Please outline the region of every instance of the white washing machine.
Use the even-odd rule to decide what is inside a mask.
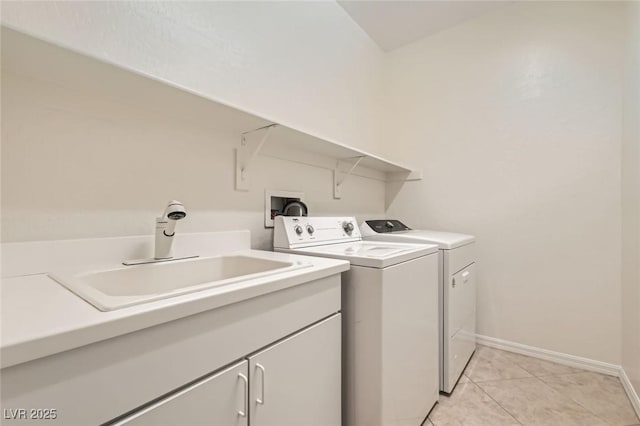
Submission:
[[[420,425],[438,400],[438,245],[428,245],[363,241],[354,217],[291,217],[277,216],[274,223],[274,250],[284,252],[349,260],[351,264],[350,270],[342,274],[343,354],[343,425],[369,426]]]
[[[447,393],[452,392],[466,365],[476,349],[476,294],[475,271],[475,238],[469,235],[437,231],[421,230],[413,230],[397,220],[367,220],[359,226],[365,240],[393,242],[438,244],[440,250],[439,263],[439,286],[440,382],[440,390]]]

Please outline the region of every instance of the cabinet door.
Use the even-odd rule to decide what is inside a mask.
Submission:
[[[230,426],[248,426],[248,392],[247,361],[242,361],[222,371],[205,378],[172,395],[149,406],[114,424],[116,425],[139,426],[146,425],[150,426],[203,425]]]
[[[249,367],[251,388],[250,409],[252,426],[288,426],[317,425],[328,426],[341,424],[341,315],[337,314],[260,352],[249,358]]]

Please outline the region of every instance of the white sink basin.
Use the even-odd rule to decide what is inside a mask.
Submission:
[[[107,270],[70,273],[55,273],[48,275],[53,279],[93,305],[101,311],[109,311],[133,305],[176,296],[273,274],[285,272],[305,267],[311,265],[299,262],[285,262],[244,255],[231,255],[216,257],[200,258],[122,267]]]

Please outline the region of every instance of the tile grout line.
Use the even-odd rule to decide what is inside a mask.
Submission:
[[[596,413],[590,410],[581,403],[572,397],[568,395],[565,395],[558,391],[553,388],[545,382],[544,381],[539,379],[543,384],[553,391],[567,398],[572,401],[580,407],[584,409],[587,413],[589,413],[598,419],[603,421],[606,425],[610,423],[605,419],[601,417]],[[562,376],[560,375],[556,375],[552,376],[544,376],[547,377],[553,377]],[[583,374],[581,373],[573,373],[576,374]]]
[[[489,380],[475,381],[474,383],[478,384],[478,385],[482,383],[491,383],[495,382],[508,381],[519,380],[537,378],[536,376],[533,376],[529,377],[525,377],[505,378],[495,379]]]
[[[512,417],[515,422],[521,425],[525,425],[517,419],[511,412],[504,407],[495,399],[489,394],[478,384],[472,381],[473,384],[477,386],[480,390],[492,400],[502,409],[510,416]]]
[[[485,383],[491,385],[501,386],[496,382],[530,379],[535,379],[545,388],[579,407],[584,413],[590,415],[606,424],[609,424],[607,418],[602,417],[603,413],[597,413],[570,395],[564,395],[561,391],[557,390],[543,379],[547,379],[578,375],[587,373],[605,376],[611,376],[601,371],[596,371],[587,368],[570,365],[574,372],[562,372],[554,374],[546,373],[536,374],[534,366],[527,368],[527,364],[524,359],[516,359],[509,358],[501,360],[519,368],[531,376],[529,377],[500,379],[479,381],[472,379],[470,375],[465,375],[467,380],[478,386],[484,393],[519,424],[521,424],[517,418],[481,386]],[[565,365],[554,360],[541,359],[537,357],[520,353],[516,353],[518,356],[536,361],[540,360],[550,364]],[[634,408],[632,403],[621,379],[618,377],[620,384],[623,388],[626,397]],[[501,352],[505,349],[487,346],[491,350]],[[487,359],[488,363],[495,360]],[[633,426],[637,423],[633,423],[628,426]],[[636,418],[640,418],[637,414],[636,412]]]
[[[509,360],[509,361],[523,370],[533,377],[527,378],[517,378],[493,380],[488,380],[484,382],[497,382],[511,380],[518,380],[534,378],[536,379],[551,391],[562,395],[545,382],[539,378],[542,377],[553,377],[571,375],[578,374],[582,374],[583,372],[560,374],[558,374],[539,376],[528,370],[515,360]],[[605,423],[609,423],[604,419],[597,414],[593,412],[570,396],[566,396],[570,400],[577,404],[580,407],[584,409],[584,410]],[[510,412],[497,401],[480,386],[480,384],[472,381],[475,385],[476,383],[480,389],[500,406],[501,408],[514,417],[515,420],[518,421]],[[527,357],[527,355],[519,355]],[[469,380],[471,381],[471,379],[468,375]],[[528,357],[534,359],[536,358]]]
[[[556,391],[541,378],[557,377],[574,375],[578,375],[587,373],[598,374],[609,377],[613,377],[614,376],[609,376],[603,373],[588,370],[576,367],[570,367],[580,371],[572,373],[551,374],[545,375],[537,375],[526,369],[526,368],[516,361],[511,361],[516,365],[524,370],[530,374],[534,377],[537,378],[548,387]],[[572,401],[582,408],[587,412],[591,414],[595,417],[601,420],[605,423],[609,423],[606,419],[601,417],[599,414],[592,411],[587,407],[572,397],[567,395],[566,396]],[[518,355],[536,360],[540,360],[541,359],[522,354],[516,354]],[[550,363],[561,365],[563,364],[548,360],[541,360]]]
[[[508,360],[517,366],[525,371],[544,385],[552,391],[562,395],[562,394],[554,389],[543,380],[540,379],[540,377],[554,377],[572,375],[579,374],[583,374],[587,370],[575,373],[558,374],[539,376],[528,370],[515,360]],[[609,423],[605,419],[601,418],[598,414],[593,412],[570,396],[566,395],[563,395],[575,403],[582,408],[588,413],[601,420],[605,423]],[[522,354],[518,354],[518,355],[536,360],[536,358],[530,357],[526,355]],[[512,379],[505,379],[508,380],[520,380],[517,378]],[[543,360],[549,362],[556,364],[552,361]],[[485,393],[487,392],[479,386]],[[500,380],[494,380],[497,381],[502,381]],[[487,395],[492,396],[487,393]]]
[[[554,392],[560,393],[547,384],[548,383],[543,380],[539,377],[550,377],[567,376],[577,374],[583,374],[584,372],[573,373],[561,374],[550,374],[542,376],[538,376],[525,368],[520,363],[516,361],[511,361],[516,365],[521,368],[539,381]],[[570,396],[564,395],[574,402],[580,407],[588,413],[601,420],[605,423],[610,423],[605,420],[597,414],[590,410],[579,402],[574,399]],[[536,358],[530,357],[528,355],[518,354],[519,355],[530,358],[536,361]],[[550,362],[556,364],[555,362],[543,360],[543,361]]]
[[[479,383],[477,383],[471,379],[471,377],[465,375],[470,382],[476,386],[486,395],[492,400],[511,417],[517,423],[521,425],[523,425],[523,423],[518,420],[513,414],[504,407],[496,400],[481,387]],[[463,374],[464,376],[464,372],[463,370]]]
[[[581,408],[587,413],[588,413],[607,424],[608,424],[608,421],[600,416],[600,415],[590,410],[581,403],[570,396],[569,395],[565,395],[556,390],[549,385],[547,383],[540,379],[540,377],[553,377],[570,375],[575,374],[583,374],[581,373],[571,373],[567,374],[550,375],[542,376],[534,376],[527,378],[516,378],[499,380],[495,380],[480,382],[479,383],[473,382],[473,383],[477,384],[480,389],[492,399],[502,408],[506,411],[511,415],[511,413],[497,401],[480,386],[481,383],[492,383],[504,381],[518,380],[529,379],[536,379],[551,391],[560,395],[568,399],[573,402]]]

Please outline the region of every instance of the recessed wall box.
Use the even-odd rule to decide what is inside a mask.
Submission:
[[[302,192],[277,190],[271,190],[265,189],[265,212],[264,216],[265,222],[265,228],[274,228],[274,223],[273,218],[277,215],[282,214],[283,209],[286,204],[291,201],[304,201],[304,193]]]

